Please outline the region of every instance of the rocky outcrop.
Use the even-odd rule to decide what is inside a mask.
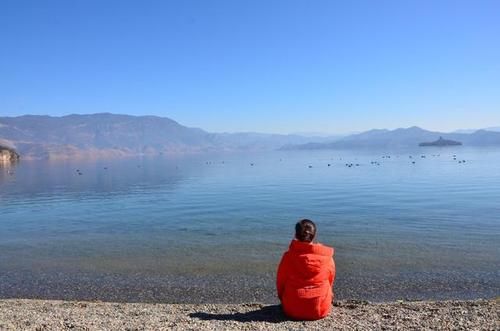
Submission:
[[[20,157],[19,155],[14,149],[0,145],[0,163],[9,163],[16,162],[18,161]]]

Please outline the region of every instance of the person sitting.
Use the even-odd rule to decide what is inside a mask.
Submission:
[[[330,313],[334,294],[332,289],[336,273],[335,264],[333,259],[334,249],[325,245],[313,242],[316,236],[316,225],[311,220],[303,219],[295,225],[295,237],[291,242],[288,251],[284,253],[278,267],[276,284],[278,296],[285,314],[289,317],[296,320],[317,320],[325,317]]]

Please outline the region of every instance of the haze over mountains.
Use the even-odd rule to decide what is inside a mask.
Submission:
[[[249,133],[210,133],[198,128],[191,128],[184,126],[169,118],[153,116],[136,116],[101,113],[89,115],[71,115],[59,117],[27,115],[18,117],[0,117],[0,144],[14,148],[25,158],[46,158],[108,156],[120,156],[144,154],[206,152],[215,151],[255,150],[272,150],[288,144],[300,144],[308,142],[312,138],[296,135],[288,135]],[[329,137],[316,137],[314,141],[330,141]]]
[[[454,133],[472,133],[478,130],[476,129],[460,129],[453,132]],[[500,127],[487,127],[482,129],[488,131],[500,132]]]
[[[121,156],[142,154],[187,153],[218,151],[246,151],[253,150],[353,148],[394,148],[415,147],[421,142],[437,140],[440,136],[446,139],[456,140],[471,146],[500,146],[500,132],[481,130],[470,133],[444,133],[427,131],[417,127],[392,130],[373,130],[345,137],[335,136],[315,136],[248,133],[212,133],[196,128],[186,127],[169,118],[152,116],[136,116],[102,113],[89,115],[71,115],[59,117],[29,115],[17,117],[0,117],[0,144],[15,148],[23,158],[59,158],[109,156]]]
[[[334,149],[370,148],[379,149],[392,149],[409,148],[414,147],[423,142],[429,142],[437,140],[441,137],[448,140],[460,141],[465,146],[500,146],[500,132],[489,131],[485,130],[478,130],[471,133],[449,133],[428,131],[415,126],[408,128],[401,128],[393,130],[381,129],[376,129],[357,134],[352,135],[336,141],[328,143],[311,143],[295,145],[288,145],[281,148],[287,150]]]

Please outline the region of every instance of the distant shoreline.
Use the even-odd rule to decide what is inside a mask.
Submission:
[[[126,330],[182,330],[186,329],[201,330],[263,330],[344,329],[437,329],[443,330],[458,329],[471,329],[494,330],[500,327],[498,312],[499,298],[490,300],[460,301],[429,301],[411,302],[405,301],[377,304],[360,301],[344,301],[336,302],[330,315],[324,319],[316,321],[292,321],[286,318],[278,305],[266,305],[258,303],[230,304],[179,304],[111,303],[75,301],[55,301],[16,299],[0,300],[0,330],[100,330],[105,329]]]

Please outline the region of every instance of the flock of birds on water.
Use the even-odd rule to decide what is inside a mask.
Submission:
[[[345,166],[349,168],[354,167],[358,167],[362,165],[359,163],[345,163]],[[370,161],[370,164],[380,166],[381,164],[380,162],[376,161]],[[380,158],[385,159],[390,159],[392,155],[384,155]],[[220,162],[206,161],[205,164],[208,165],[214,164]],[[464,163],[467,161],[464,159],[462,160],[458,160],[459,165],[460,164]],[[455,153],[453,156],[453,160],[457,162],[457,156]],[[440,157],[440,154],[432,154],[432,157]],[[81,171],[78,169],[75,171],[79,174],[77,175],[82,175]],[[427,155],[420,155],[420,158],[425,159]],[[253,162],[252,162],[248,164],[253,167],[253,166],[257,165]],[[327,167],[331,167],[333,164],[331,163],[327,163]],[[409,159],[413,159],[413,155],[409,155]],[[416,161],[411,161],[411,164],[416,164]],[[313,168],[313,166],[308,164],[308,168]],[[225,161],[221,161],[220,164],[225,164]],[[104,167],[104,171],[105,170],[109,169],[106,167]],[[139,168],[142,166],[138,165],[136,166]],[[178,168],[176,165],[176,169]],[[342,158],[339,159],[342,160]],[[282,159],[279,160],[282,161]],[[398,157],[400,156],[395,156]]]
[[[358,167],[362,164],[356,163],[345,163],[345,166],[350,168],[354,166]],[[376,161],[370,161],[370,164],[380,166],[380,162]],[[382,158],[385,159],[389,159],[392,157],[389,155],[383,155]],[[467,161],[464,159],[462,160],[458,160],[459,165],[460,164],[464,163]],[[453,160],[457,162],[457,156],[455,153],[453,156]],[[440,154],[433,154],[432,157],[440,157]],[[420,158],[425,160],[426,156],[427,155],[421,155]],[[416,161],[412,160],[410,164],[416,164]],[[413,155],[409,155],[409,159],[413,159]],[[333,164],[329,163],[326,165],[329,167]],[[310,165],[309,164],[308,168],[312,168],[314,166]],[[342,158],[339,159],[342,160]],[[395,156],[398,157],[400,156]]]
[[[351,168],[354,167],[358,167],[362,165],[359,163],[345,163],[345,167]],[[382,164],[378,161],[370,161],[370,164],[373,165],[379,166]],[[409,154],[409,159],[411,160],[411,164],[417,164],[413,156]],[[76,169],[75,172],[78,176],[84,175],[80,169]],[[391,155],[384,155],[380,157],[383,159],[391,159]],[[458,160],[458,164],[462,164],[466,163],[466,159]],[[8,170],[7,173],[12,176],[15,173],[11,170]],[[454,161],[457,161],[457,155],[453,154],[452,156]],[[432,157],[440,157],[440,154],[432,154]],[[420,155],[420,159],[425,159],[427,155]],[[208,165],[215,163],[211,161],[204,162]],[[253,167],[256,163],[252,162],[248,164]],[[330,163],[327,163],[327,167],[330,167],[334,164]],[[313,165],[308,165],[308,168],[313,168]],[[103,170],[108,170],[108,167],[103,167]],[[222,161],[220,163],[224,165],[225,161]],[[137,168],[141,168],[141,165],[137,165]],[[397,155],[396,158],[400,158]],[[176,165],[176,169],[178,168]],[[342,160],[342,158],[339,159]],[[282,161],[282,159],[279,160]]]

